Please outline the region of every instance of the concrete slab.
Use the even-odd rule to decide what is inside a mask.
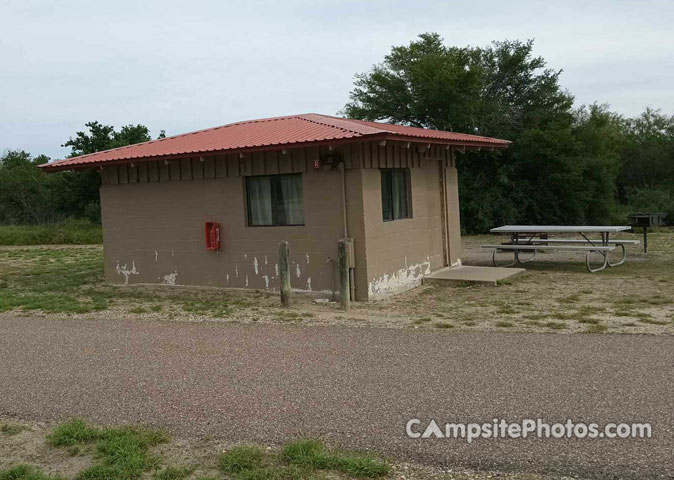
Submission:
[[[513,277],[525,271],[525,269],[521,268],[487,267],[479,266],[459,266],[455,267],[446,267],[435,271],[423,278],[423,284],[433,284],[470,283],[490,285],[496,286],[500,282]]]

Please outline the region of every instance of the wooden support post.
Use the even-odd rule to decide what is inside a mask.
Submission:
[[[338,243],[338,259],[339,281],[340,307],[345,310],[350,310],[350,293],[348,249],[348,240],[342,238]]]
[[[291,302],[291,292],[289,256],[289,251],[288,242],[283,241],[279,243],[279,272],[280,282],[281,302],[283,306],[290,306]]]

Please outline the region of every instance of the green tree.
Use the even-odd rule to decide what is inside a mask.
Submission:
[[[92,221],[100,221],[100,203],[99,198],[100,176],[97,170],[66,172],[47,174],[37,167],[50,159],[43,155],[32,157],[28,152],[16,150],[8,150],[0,158],[0,223],[46,223],[61,220],[68,217],[87,218]],[[151,140],[147,127],[140,125],[128,125],[116,130],[111,126],[103,125],[97,122],[86,123],[88,131],[77,132],[75,136],[70,138],[64,145],[71,147],[71,157]],[[166,137],[162,130],[159,138]]]
[[[588,109],[573,110],[573,97],[558,84],[560,72],[546,68],[546,60],[533,54],[533,41],[511,41],[495,42],[486,47],[447,47],[438,34],[428,32],[406,46],[397,47],[369,72],[356,76],[355,85],[343,113],[351,117],[498,137],[513,140],[510,148],[502,152],[471,152],[461,156],[459,162],[462,224],[468,232],[481,232],[497,224],[518,222],[535,223],[560,223],[607,222],[615,208],[614,184],[618,160],[612,145],[590,137],[603,134],[603,129],[615,130],[615,121],[604,107],[593,106]]]
[[[53,199],[56,209],[63,212],[67,212],[72,216],[89,218],[90,220],[100,222],[100,174],[94,170],[86,170],[84,171],[61,172],[54,186],[53,193]],[[87,131],[79,131],[61,146],[71,147],[70,158],[152,140],[148,128],[143,125],[127,125],[122,127],[117,131],[114,127],[94,121],[86,123]]]
[[[668,223],[674,223],[674,116],[669,116],[648,107],[639,117],[627,120],[624,125],[624,137],[622,153],[622,164],[618,180],[618,190],[620,199],[628,204],[628,208],[633,211],[666,212]]]
[[[48,158],[41,155],[33,159],[28,152],[15,150],[7,150],[0,159],[0,223],[43,223],[52,220],[52,214],[49,199],[48,180],[43,172],[38,169],[37,165],[48,162]]]

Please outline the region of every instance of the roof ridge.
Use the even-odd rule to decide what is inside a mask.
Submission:
[[[343,122],[348,123],[353,121],[353,119],[342,117],[336,117],[322,114],[312,113],[302,114],[298,115],[298,118],[315,124],[337,128],[343,131],[352,133],[361,136],[368,135],[359,130],[352,129],[326,122],[321,122],[311,118],[307,118],[308,115],[314,115],[314,116],[337,120]],[[379,131],[378,133],[386,133],[385,130],[370,126],[366,125],[367,127],[375,129]]]

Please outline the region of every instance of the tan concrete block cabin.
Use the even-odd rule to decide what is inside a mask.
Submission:
[[[420,285],[423,276],[436,269],[461,263],[461,249],[456,154],[466,149],[507,147],[507,141],[484,137],[309,114],[248,121],[50,163],[44,167],[49,171],[98,167],[102,177],[101,197],[106,281],[121,283],[156,283],[278,290],[278,242],[289,241],[293,289],[330,295],[338,288],[337,243],[340,238],[353,238],[355,258],[352,281],[355,300],[379,299]],[[220,241],[218,250],[207,250],[205,222],[219,223]]]

